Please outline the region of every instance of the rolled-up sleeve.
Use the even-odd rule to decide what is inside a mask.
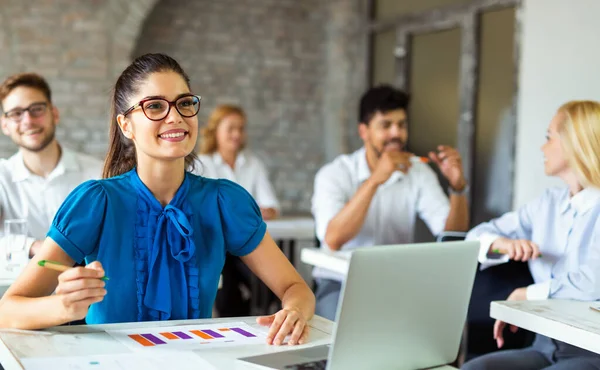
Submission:
[[[541,202],[545,202],[546,192],[543,195],[521,207],[517,211],[509,212],[500,217],[478,225],[467,234],[466,240],[479,240],[480,244],[479,262],[481,263],[481,269],[508,262],[510,258],[506,255],[490,254],[489,249],[493,242],[500,237],[504,237],[510,239],[520,239],[531,240],[532,236],[532,211],[538,208]]]

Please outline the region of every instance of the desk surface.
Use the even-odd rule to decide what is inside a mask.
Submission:
[[[85,356],[105,354],[115,354],[131,352],[128,348],[107,334],[104,330],[129,329],[140,327],[140,323],[125,323],[119,324],[76,326],[67,326],[57,327],[45,330],[54,334],[50,335],[14,333],[9,331],[0,331],[0,363],[7,369],[23,369],[18,359],[40,357]],[[311,327],[310,342],[302,346],[271,346],[264,344],[257,344],[231,347],[213,347],[207,350],[197,351],[205,360],[218,369],[234,370],[239,369],[255,369],[252,365],[237,361],[237,358],[287,350],[298,348],[315,346],[330,343],[333,326],[332,322],[316,315],[310,323]],[[241,321],[259,330],[267,330],[257,325],[254,317],[238,318],[170,321],[142,323],[145,328],[154,327]],[[449,370],[455,368],[448,366],[441,366],[435,370]]]
[[[301,261],[310,265],[317,267],[319,267],[336,272],[340,274],[346,275],[349,267],[349,263],[351,255],[351,251],[334,252],[319,248],[304,248],[301,252]]]
[[[597,307],[600,303],[565,300],[552,300],[528,301],[499,301],[491,303],[490,313],[491,317],[517,326],[570,344],[593,352],[600,353],[600,312],[590,309],[591,304]]]
[[[268,231],[274,239],[291,239],[314,240],[315,236],[315,224],[313,218],[308,216],[285,216],[278,219],[266,221]]]
[[[259,326],[252,317],[240,318],[191,320],[133,323],[78,326],[65,326],[48,329],[54,335],[30,334],[15,333],[8,331],[0,331],[0,363],[7,369],[23,369],[17,359],[23,358],[42,357],[82,356],[91,355],[126,353],[131,352],[127,347],[111,337],[105,330],[129,329],[139,327],[153,327],[241,321],[258,330],[266,332],[266,328]],[[274,346],[254,344],[228,347],[213,347],[207,350],[197,350],[202,357],[218,369],[247,369],[252,367],[236,360],[236,358],[286,350],[293,347],[285,346]],[[320,317],[315,317],[310,324],[312,328],[309,343],[302,346],[307,347],[330,343],[333,323]]]

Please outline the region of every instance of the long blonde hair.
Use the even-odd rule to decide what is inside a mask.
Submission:
[[[229,104],[224,104],[218,106],[214,109],[209,117],[207,124],[200,132],[201,140],[199,154],[211,154],[218,150],[218,146],[216,136],[216,132],[219,125],[225,117],[233,114],[238,115],[246,122],[246,115],[242,108],[238,106]]]
[[[571,167],[574,171],[584,186],[591,186],[600,187],[600,103],[595,101],[570,101],[561,106],[558,110],[559,113],[564,113],[565,119],[559,127],[559,132],[561,136],[561,140]]]

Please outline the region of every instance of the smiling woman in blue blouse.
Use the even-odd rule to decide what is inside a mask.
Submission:
[[[28,329],[48,327],[83,318],[90,324],[156,320],[210,318],[226,251],[239,257],[281,298],[283,309],[274,315],[258,318],[259,323],[270,327],[268,343],[281,344],[286,335],[291,334],[290,344],[306,342],[308,332],[307,321],[314,315],[314,295],[270,237],[257,204],[243,188],[227,180],[214,180],[196,176],[185,170],[193,161],[198,128],[197,116],[201,97],[191,94],[189,79],[176,61],[163,54],[147,54],[136,59],[119,77],[114,89],[109,151],[105,163],[103,180],[85,182],[72,192],[57,213],[42,249],[0,301],[0,326]],[[61,273],[39,267],[37,261],[47,259],[70,265],[85,260],[88,264],[86,268],[77,267]],[[106,283],[98,278],[105,275],[111,278]]]
[[[549,125],[546,142],[542,147],[546,175],[560,177],[566,186],[548,189],[540,196],[518,210],[476,227],[468,234],[467,239],[479,239],[481,244],[480,261],[484,268],[511,260],[527,261],[535,283],[529,286],[518,288],[509,296],[508,300],[557,299],[600,300],[600,103],[591,101],[574,101],[561,106]],[[595,354],[537,334],[533,346],[522,350],[500,351],[477,358],[462,367],[467,370],[492,369],[600,369],[600,356]],[[503,347],[506,323],[496,320],[493,334],[499,348]],[[511,327],[514,333],[519,328]]]

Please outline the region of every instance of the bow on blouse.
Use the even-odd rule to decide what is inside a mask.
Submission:
[[[172,296],[181,297],[183,305],[187,311],[187,285],[184,264],[195,255],[195,245],[192,238],[193,230],[187,217],[183,211],[171,205],[167,205],[164,209],[159,212],[151,210],[148,222],[149,242],[148,256],[149,274],[144,301],[144,305],[148,308],[151,319],[160,320],[166,320],[170,318],[172,313]],[[177,262],[169,262],[169,253]],[[150,227],[153,222],[156,222],[156,228]],[[154,228],[154,235],[150,234]]]

